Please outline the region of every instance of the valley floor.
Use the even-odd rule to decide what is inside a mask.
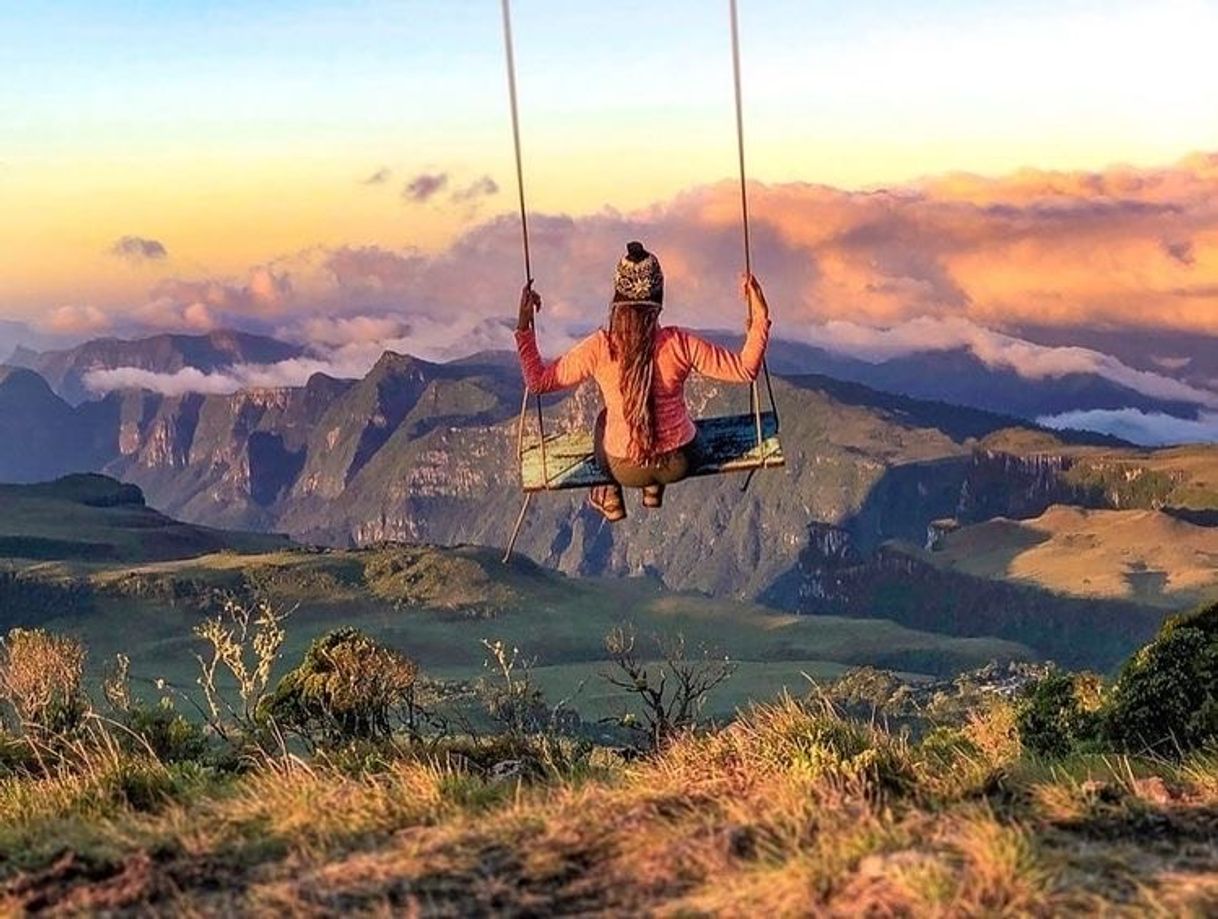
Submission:
[[[294,915],[875,915],[1212,915],[1218,908],[1218,764],[1211,758],[1170,765],[1115,757],[1076,758],[1049,764],[1023,754],[1001,708],[917,744],[869,725],[843,720],[819,703],[787,700],[754,710],[726,729],[678,741],[658,757],[628,762],[604,749],[581,753],[562,740],[496,738],[488,746],[384,747],[311,760],[269,755],[243,773],[226,777],[195,764],[167,765],[118,755],[59,778],[0,780],[0,912]]]

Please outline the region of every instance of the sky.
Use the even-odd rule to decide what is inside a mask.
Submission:
[[[97,391],[136,385],[169,393],[299,384],[316,371],[359,377],[386,348],[438,359],[509,346],[522,267],[499,3],[494,0],[352,0],[340,2],[0,1],[0,361],[16,346],[59,347],[96,336],[245,329],[308,344],[306,358],[270,366],[236,366],[217,375],[157,375],[120,367],[91,377]],[[1182,419],[1125,409],[1045,420],[1161,440],[1218,438],[1218,74],[1218,0],[918,0],[739,0],[754,266],[768,292],[779,336],[875,361],[915,352],[965,349],[987,365],[1038,380],[1087,373],[1193,409]],[[739,329],[741,248],[727,0],[515,0],[513,7],[534,271],[545,305],[538,331],[550,354],[603,321],[613,267],[626,240],[640,238],[662,257],[668,322],[700,328]]]
[[[515,206],[499,5],[493,0],[366,0],[362,2],[0,2],[0,252],[0,318],[101,328],[145,309],[167,283],[215,281],[258,287],[258,268],[312,251],[364,247],[442,254],[482,223]],[[1152,169],[1218,146],[1217,4],[1198,0],[1054,2],[740,0],[750,173],[764,184],[817,183],[848,191],[894,186],[961,171],[1000,178],[1021,169],[1100,170],[1117,163]],[[727,3],[708,0],[595,3],[516,0],[514,8],[529,203],[538,213],[577,216],[640,212],[731,176],[735,168]]]

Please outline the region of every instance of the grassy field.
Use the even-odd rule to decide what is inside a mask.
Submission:
[[[520,560],[504,566],[490,549],[389,545],[358,551],[322,551],[243,544],[194,558],[166,558],[154,536],[112,540],[116,555],[19,556],[9,563],[30,575],[72,584],[79,604],[34,622],[51,632],[10,635],[0,662],[0,914],[287,915],[1021,916],[1218,914],[1218,757],[1210,735],[1167,760],[1089,726],[1081,706],[1040,707],[1031,721],[1007,680],[1028,668],[987,668],[980,676],[924,683],[999,658],[1027,659],[1027,647],[990,638],[953,638],[878,620],[779,614],[750,603],[669,591],[650,580],[569,579]],[[290,612],[275,678],[297,663],[312,638],[351,624],[418,661],[427,680],[389,650],[352,638],[344,654],[332,647],[267,695],[255,688],[244,711],[196,710],[199,641],[192,632],[225,596]],[[646,655],[650,635],[685,635],[689,653],[737,663],[701,714],[648,734],[646,709],[597,676],[612,667],[603,636],[624,623],[635,627]],[[1155,656],[1168,663],[1143,681],[1103,688],[1101,712],[1146,709],[1130,685],[1160,694],[1150,707],[1187,725],[1213,703],[1192,705],[1193,669],[1172,683],[1169,650],[1204,638],[1218,611],[1166,629]],[[493,680],[474,688],[444,684],[484,674],[484,639],[518,648],[550,705],[567,698],[579,719]],[[136,700],[100,677],[118,652],[130,657]],[[874,670],[856,673],[830,696],[818,686],[863,663],[900,671],[907,684]],[[343,707],[357,693],[385,717],[359,722]],[[393,673],[408,675],[391,702],[368,701]],[[1046,722],[1079,735],[1059,751],[1045,744]],[[33,529],[47,508],[13,528],[14,538],[52,538]],[[1000,558],[1012,541],[999,532],[987,557]],[[66,633],[89,646],[86,665]],[[82,517],[79,545],[95,545]],[[598,723],[630,710],[634,722]]]
[[[486,656],[483,640],[503,642],[535,666],[539,682],[553,698],[569,697],[581,684],[596,715],[609,714],[615,700],[604,696],[605,634],[626,623],[637,629],[645,658],[657,636],[684,636],[692,653],[729,657],[738,664],[739,675],[711,698],[708,712],[723,719],[748,702],[804,686],[808,677],[826,679],[853,665],[871,664],[905,672],[942,675],[978,666],[990,659],[1031,658],[1033,652],[1018,643],[986,638],[957,638],[914,630],[883,620],[783,615],[747,602],[670,591],[647,579],[572,579],[517,558],[505,566],[493,550],[392,545],[359,551],[317,551],[291,546],[279,537],[225,532],[181,524],[144,506],[139,490],[100,476],[75,476],[42,486],[0,486],[0,564],[15,575],[0,598],[0,623],[36,625],[81,637],[89,647],[91,672],[100,673],[120,652],[129,656],[137,686],[164,680],[186,692],[195,689],[200,643],[192,632],[222,595],[268,600],[279,611],[291,611],[283,667],[297,661],[311,640],[338,626],[353,625],[407,653],[431,675],[464,681],[481,675]]]
[[[704,712],[706,717],[721,721],[732,717],[751,700],[771,700],[786,694],[801,695],[809,691],[813,685],[827,683],[841,676],[850,669],[847,665],[829,660],[810,659],[785,661],[739,661],[729,681],[713,693]],[[537,667],[534,671],[535,680],[551,701],[570,699],[584,717],[596,719],[619,716],[634,704],[628,693],[605,682],[600,675],[611,670],[606,661]],[[456,670],[451,676],[460,677],[462,672]],[[919,678],[917,674],[905,674],[910,678]]]
[[[1195,525],[1157,510],[1092,510],[1058,505],[1034,519],[1016,521],[1000,518],[961,528],[945,536],[939,550],[926,555],[934,563],[978,577],[1026,582],[1062,594],[1089,597],[1119,598],[1176,609],[1218,596],[1218,528]]]
[[[773,698],[785,688],[799,690],[809,676],[829,679],[851,665],[872,664],[911,673],[947,674],[980,665],[992,659],[1030,658],[1032,652],[1016,643],[984,638],[957,638],[908,629],[888,621],[780,614],[749,603],[672,592],[647,579],[569,579],[524,562],[503,566],[489,549],[388,548],[353,552],[283,552],[246,556],[227,554],[120,569],[81,569],[97,589],[96,609],[89,615],[53,618],[43,623],[45,628],[80,636],[90,648],[95,671],[120,651],[130,655],[136,680],[164,679],[179,687],[192,688],[198,669],[194,656],[200,645],[191,632],[203,615],[194,602],[161,596],[172,589],[246,591],[251,583],[279,609],[292,609],[283,660],[294,663],[312,639],[339,625],[353,625],[412,656],[432,676],[465,680],[481,675],[486,656],[481,640],[502,641],[535,665],[539,682],[555,700],[570,695],[581,682],[596,714],[608,714],[613,699],[598,701],[605,687],[597,675],[605,669],[604,635],[618,625],[633,624],[646,650],[653,635],[686,637],[691,653],[707,653],[739,662],[740,673],[713,696],[709,712],[725,717],[750,700]]]
[[[1068,445],[1046,432],[1009,428],[983,438],[983,448],[1027,457],[1042,456],[1069,458],[1071,465],[1064,473],[1064,480],[1074,485],[1089,487],[1119,499],[1114,507],[1154,507],[1163,506],[1201,510],[1218,510],[1218,451],[1211,444],[1194,444],[1152,450],[1106,446]]]

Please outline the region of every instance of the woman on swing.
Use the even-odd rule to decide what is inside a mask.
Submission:
[[[664,284],[660,263],[640,242],[631,242],[617,267],[607,329],[598,330],[552,363],[542,360],[534,333],[534,314],[542,307],[541,297],[527,284],[522,292],[516,336],[518,351],[527,389],[536,395],[573,387],[592,377],[597,381],[606,405],[596,423],[594,441],[597,460],[615,484],[593,488],[589,501],[611,523],[626,517],[622,487],[641,488],[643,507],[660,508],[665,486],[683,480],[698,463],[696,428],[685,403],[684,384],[692,371],[723,382],[748,383],[755,379],[763,363],[770,327],[768,307],[758,279],[749,274],[743,281],[749,312],[748,334],[740,355],[731,352],[683,328],[659,326]]]

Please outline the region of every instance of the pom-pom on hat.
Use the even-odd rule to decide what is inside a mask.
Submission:
[[[619,262],[615,273],[613,303],[619,304],[662,305],[664,282],[662,270],[658,260],[655,255],[647,251],[639,241],[628,242],[626,253]]]

